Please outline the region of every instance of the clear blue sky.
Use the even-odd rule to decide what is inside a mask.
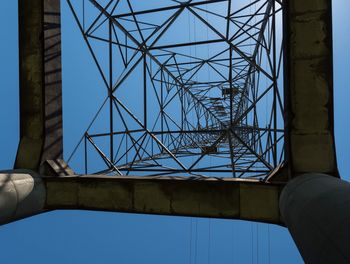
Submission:
[[[276,226],[237,221],[139,215],[110,213],[71,211],[57,211],[37,216],[0,227],[0,263],[82,263],[86,264],[99,263],[118,263],[123,264],[152,263],[195,264],[210,263],[215,264],[238,263],[303,263],[286,229]],[[3,12],[0,18],[0,31],[2,35],[0,45],[0,75],[1,79],[0,98],[0,119],[2,123],[0,142],[2,153],[0,157],[0,169],[12,168],[18,141],[18,65],[17,42],[17,1],[6,0],[1,3]],[[348,132],[350,128],[348,117],[350,110],[348,86],[350,82],[350,54],[349,49],[350,37],[348,26],[350,21],[348,13],[350,2],[346,0],[333,0],[334,34],[335,118],[338,165],[343,178],[350,179],[350,172]],[[99,82],[89,75],[86,81],[76,78],[68,72],[77,71],[69,60],[77,55],[84,62],[83,53],[77,54],[67,46],[63,46],[67,55],[64,59],[64,85],[82,85],[88,88]],[[76,26],[68,15],[63,25],[70,28]],[[68,31],[73,29],[67,29],[63,36],[68,36]],[[83,104],[87,98],[79,98]],[[65,3],[62,8],[67,11]],[[65,143],[69,142],[69,137]]]

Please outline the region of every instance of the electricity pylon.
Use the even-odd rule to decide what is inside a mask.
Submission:
[[[283,149],[284,124],[283,119],[283,83],[282,38],[279,33],[282,29],[282,4],[278,1],[233,1],[229,0],[203,1],[169,1],[161,1],[160,7],[150,0],[146,3],[138,1],[85,1],[84,6],[74,0],[68,3],[96,66],[96,71],[103,81],[104,87],[99,87],[100,93],[105,93],[105,97],[84,136],[84,149],[80,155],[84,156],[85,174],[90,173],[125,175],[173,175],[232,177],[253,177],[265,179],[284,160]],[[95,165],[97,158],[104,160],[100,167]]]
[[[105,99],[101,108],[109,122],[98,124],[93,122],[82,138],[86,145],[83,156],[85,171],[94,175],[76,175],[63,160],[60,42],[60,0],[19,0],[20,80],[20,141],[15,164],[16,170],[0,172],[0,223],[6,223],[49,210],[60,209],[80,209],[252,220],[283,225],[288,227],[306,263],[349,263],[349,257],[350,184],[338,179],[333,130],[333,109],[331,4],[329,0],[302,1],[258,0],[253,2],[221,0],[161,1],[156,8],[147,1],[94,1],[67,1],[71,9],[105,86]],[[104,168],[91,165],[91,158],[102,160]],[[105,52],[105,60],[101,59],[101,52]]]

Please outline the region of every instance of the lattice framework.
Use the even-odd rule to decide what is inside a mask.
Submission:
[[[99,1],[91,0],[67,1],[82,34],[105,86],[100,91],[106,94],[105,99],[82,139],[85,173],[97,173],[127,175],[180,175],[266,178],[272,170],[283,162],[283,67],[282,14],[283,6],[281,1],[263,0],[251,1],[245,0],[175,1],[169,0],[155,1],[121,0]],[[96,167],[96,159],[103,161]],[[72,157],[80,153],[74,151]]]

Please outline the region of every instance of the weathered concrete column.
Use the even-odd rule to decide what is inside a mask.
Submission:
[[[282,1],[285,6],[284,25],[284,37],[286,41],[285,64],[285,107],[286,111],[285,126],[286,157],[290,171],[291,177],[308,172],[320,172],[332,175],[338,176],[334,138],[333,88],[332,36],[332,15],[331,0],[315,0],[311,1],[299,0]]]
[[[337,178],[338,174],[334,138],[333,87],[332,36],[332,0],[315,0],[311,1],[297,0],[283,1],[285,5],[284,28],[284,37],[286,41],[285,64],[285,81],[286,135],[286,156],[289,172],[289,178],[295,178],[287,184],[280,197],[280,208],[282,217],[300,251],[306,263],[316,264],[329,263],[350,263],[350,248],[349,244],[350,234],[350,184]]]
[[[40,166],[47,160],[62,159],[63,149],[62,118],[62,93],[61,70],[61,39],[60,16],[60,0],[18,0],[19,20],[19,73],[20,95],[20,140],[14,167],[17,169],[29,169],[38,171]]]
[[[350,183],[328,175],[316,173],[311,173],[297,177],[288,183],[281,193],[280,202],[280,209],[282,217],[292,236],[305,262],[312,264],[325,264],[334,263],[341,264],[350,263]]]
[[[0,224],[8,223],[19,219],[40,213],[44,211],[46,196],[46,191],[44,183],[41,177],[37,174],[33,172],[25,170],[18,170],[14,171],[0,171]]]

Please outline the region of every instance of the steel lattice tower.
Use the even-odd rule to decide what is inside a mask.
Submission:
[[[80,155],[84,156],[86,173],[126,175],[179,175],[233,177],[252,177],[265,178],[284,161],[283,83],[282,12],[282,2],[277,0],[239,1],[224,0],[202,1],[137,1],[125,0],[97,1],[91,0],[82,2],[68,1],[69,5],[105,86],[97,88],[106,95],[98,112],[80,142],[85,150],[81,152],[73,152],[71,158]],[[97,159],[103,160],[101,166],[95,166]]]
[[[334,134],[333,89],[332,9],[331,0],[302,1],[254,0],[169,1],[103,0],[67,1],[99,72],[104,87],[96,87],[98,94],[94,100],[104,95],[100,108],[68,161],[85,164],[85,170],[74,172],[63,159],[61,37],[60,0],[19,0],[19,48],[20,138],[14,169],[0,172],[0,225],[50,210],[71,209],[248,220],[287,226],[306,263],[349,263],[349,254],[350,184],[340,179],[337,167]]]

